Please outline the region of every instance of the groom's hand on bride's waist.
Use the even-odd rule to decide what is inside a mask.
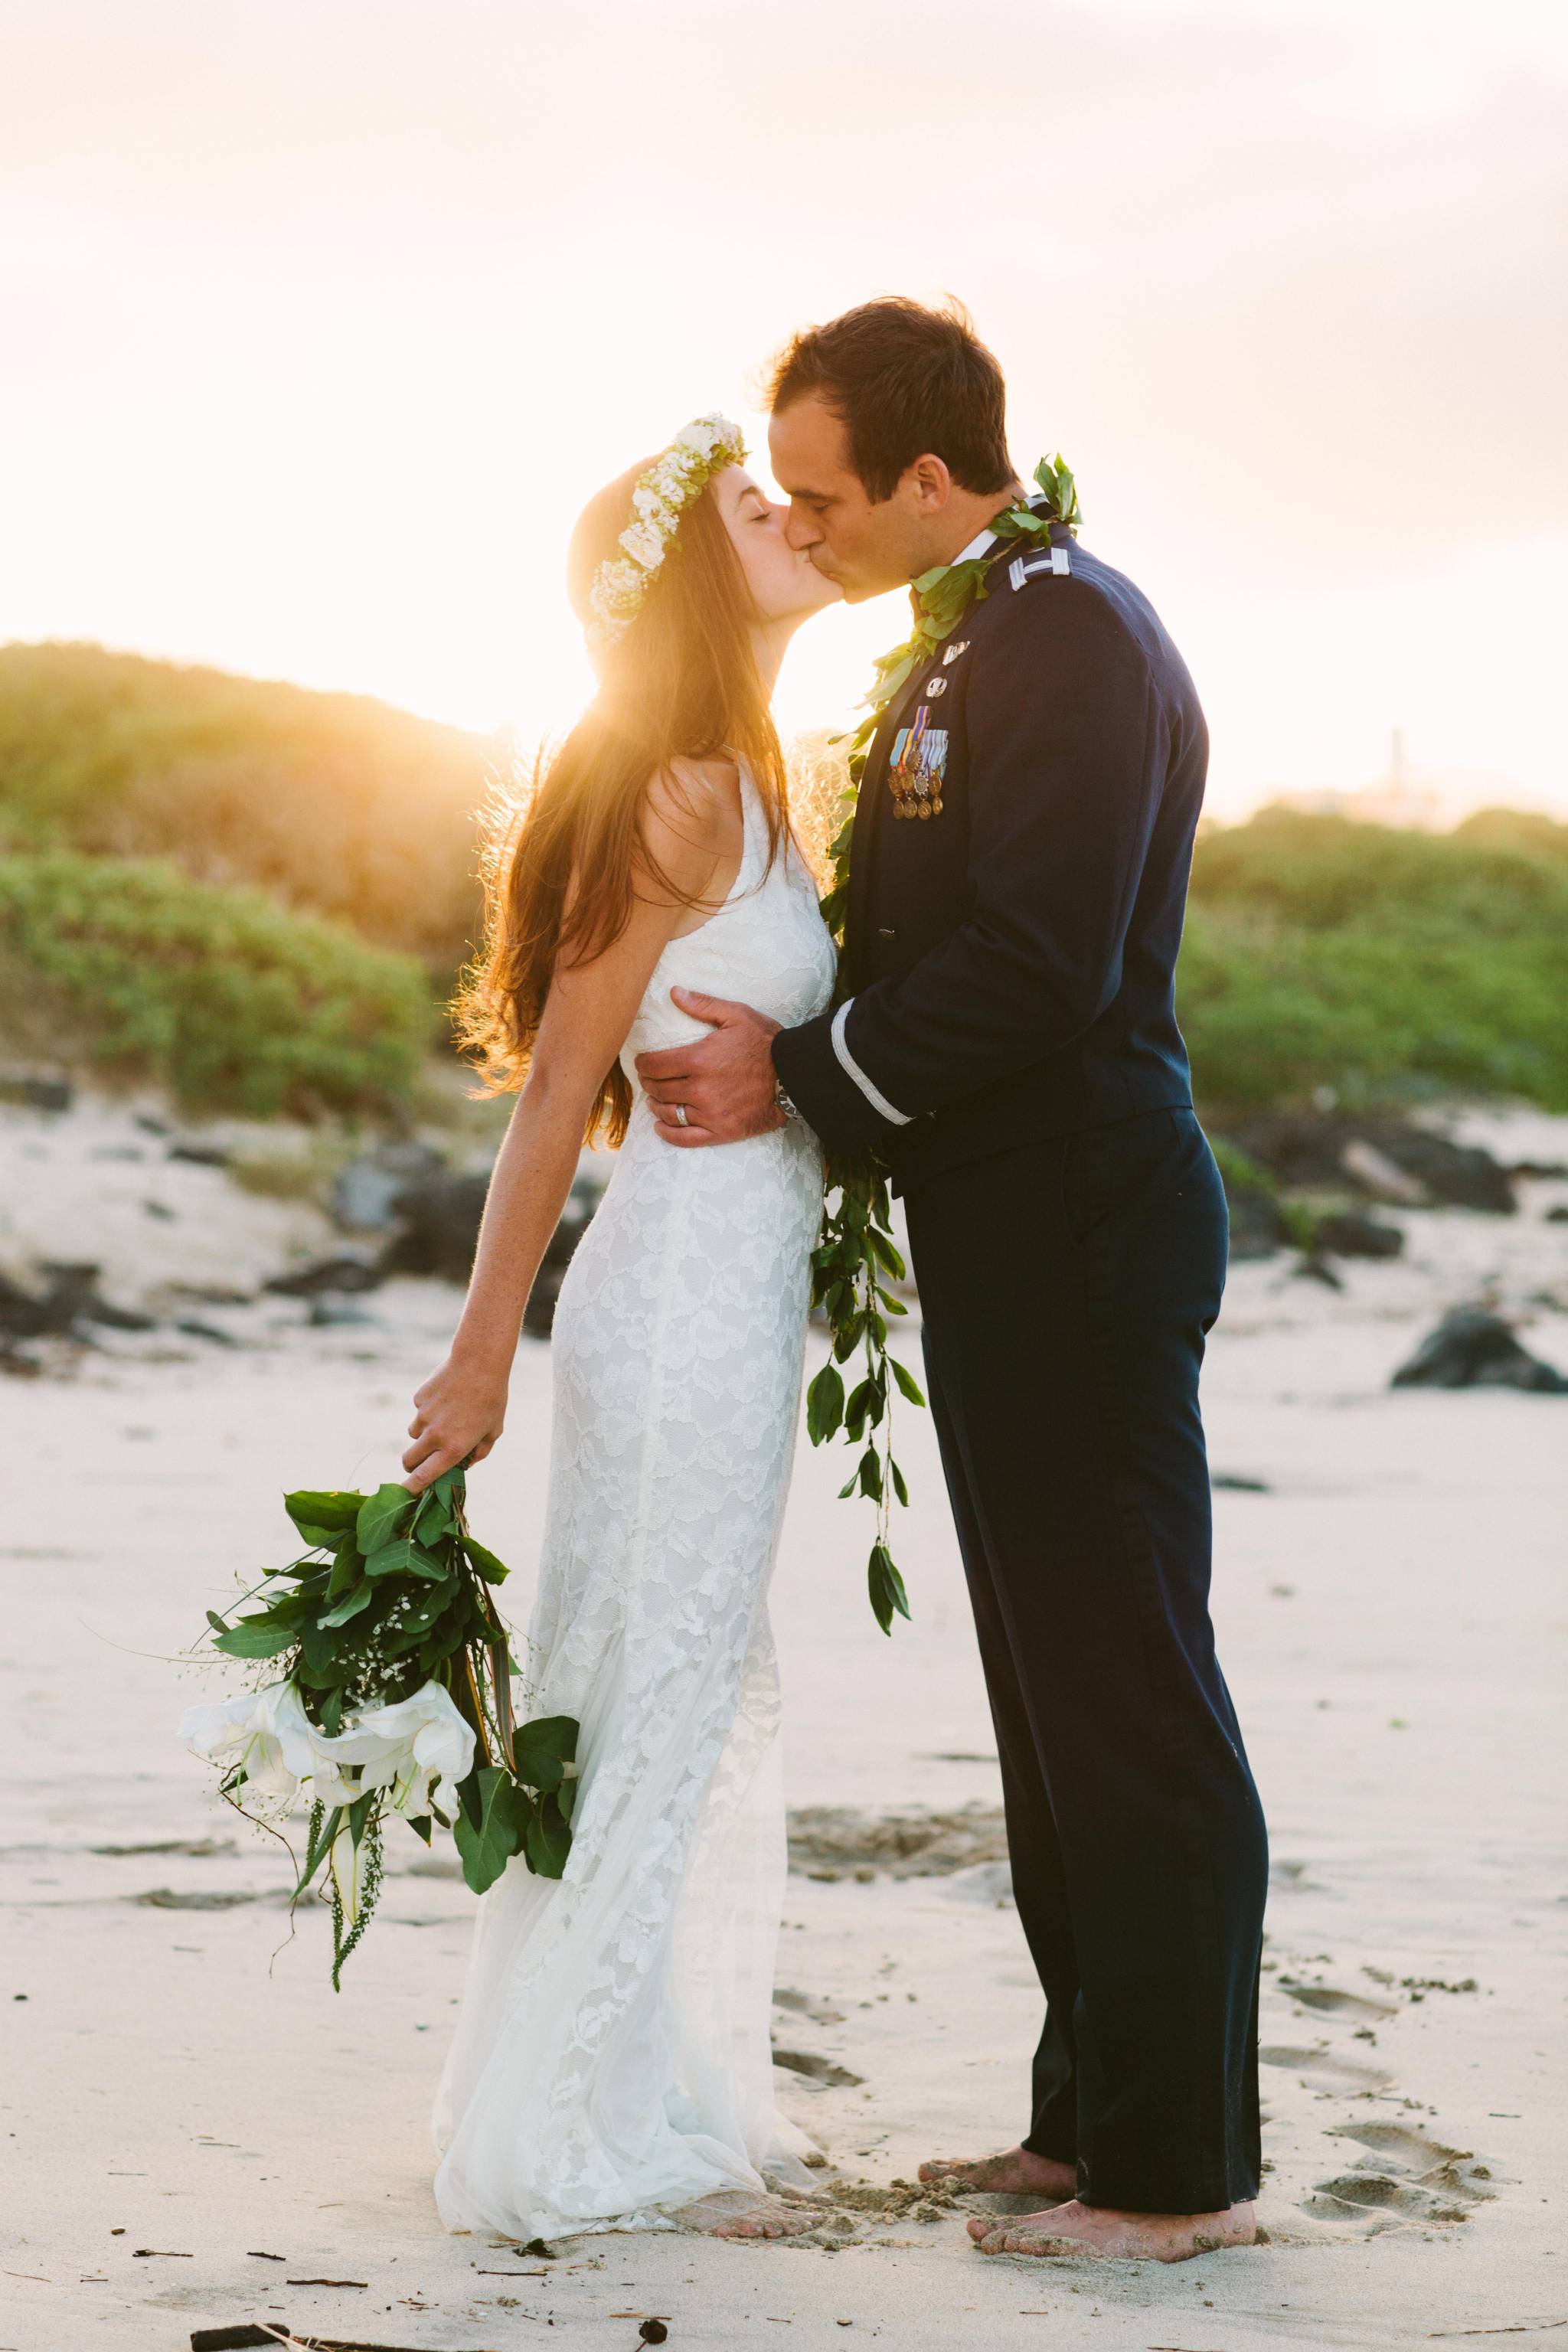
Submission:
[[[669,992],[677,1008],[710,1024],[710,1033],[686,1045],[639,1054],[634,1066],[653,1110],[661,1138],[671,1144],[689,1148],[742,1139],[784,1125],[785,1117],[775,1099],[777,1082],[770,1045],[782,1024],[747,1004],[716,998],[678,986]]]

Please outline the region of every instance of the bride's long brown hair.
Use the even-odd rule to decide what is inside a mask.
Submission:
[[[736,755],[751,772],[766,813],[770,864],[787,824],[786,766],[750,639],[755,604],[710,482],[682,515],[676,536],[629,627],[598,655],[599,691],[557,750],[540,755],[524,786],[502,792],[489,813],[482,855],[486,905],[485,939],[450,1007],[460,1047],[491,1095],[523,1086],[558,956],[584,961],[610,947],[627,926],[640,881],[689,908],[713,904],[676,887],[648,848],[644,826],[650,786],[657,776],[682,793],[677,761]],[[647,459],[596,495],[577,521],[568,558],[568,593],[580,620],[587,618],[589,589],[597,565],[617,554],[616,540],[632,517],[632,486],[656,459]],[[633,1094],[617,1059],[606,1074],[584,1135],[617,1144],[626,1132]]]

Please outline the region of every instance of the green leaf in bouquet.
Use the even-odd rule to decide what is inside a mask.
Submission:
[[[321,1706],[321,1727],[329,1737],[336,1737],[340,1731],[346,1696],[344,1689],[340,1686],[330,1691]]]
[[[374,1579],[393,1573],[411,1574],[437,1583],[447,1580],[448,1571],[446,1565],[412,1535],[405,1534],[390,1539],[365,1555],[364,1576]]]
[[[363,1580],[318,1621],[321,1629],[340,1627],[356,1616],[370,1604],[375,1596],[375,1588],[367,1580]]]
[[[869,1499],[881,1501],[883,1486],[880,1461],[875,1446],[868,1446],[862,1455],[858,1468],[857,1478],[861,1494]]]
[[[420,1498],[412,1525],[412,1530],[426,1545],[434,1545],[452,1530],[456,1523],[449,1498],[439,1492],[438,1483],[427,1488]]]
[[[216,1633],[223,1633],[228,1630],[226,1621],[220,1615],[209,1608],[205,1612],[208,1623]]]
[[[327,1586],[327,1599],[334,1600],[360,1581],[362,1568],[361,1558],[353,1542],[347,1543],[334,1560]]]
[[[889,1455],[889,1470],[892,1489],[900,1504],[907,1507],[909,1502],[908,1489],[900,1466]]]
[[[433,1830],[432,1816],[428,1815],[408,1818],[408,1827],[428,1846],[432,1844]]]
[[[453,1511],[461,1507],[466,1492],[466,1476],[464,1465],[458,1464],[439,1476],[426,1492],[439,1496]]]
[[[414,1508],[414,1498],[399,1482],[384,1483],[359,1508],[355,1522],[356,1545],[367,1559],[393,1538],[404,1518]]]
[[[570,1826],[554,1792],[548,1792],[531,1808],[526,1829],[526,1858],[531,1868],[541,1876],[558,1880],[563,1875],[573,1841]]]
[[[517,1777],[527,1786],[545,1792],[559,1790],[564,1777],[564,1767],[575,1760],[579,1728],[576,1719],[565,1717],[536,1718],[517,1727],[513,1736],[513,1758]]]
[[[879,1542],[873,1546],[868,1561],[868,1584],[870,1601],[879,1623],[885,1634],[890,1634],[892,1617],[895,1610],[908,1620],[910,1615],[903,1582],[886,1546]]]
[[[488,1582],[495,1583],[505,1580],[510,1571],[493,1553],[465,1532],[462,1538],[464,1549],[469,1561],[479,1575]]]
[[[386,1635],[384,1645],[385,1654],[389,1658],[402,1655],[420,1642],[450,1604],[446,1588],[436,1588],[425,1595],[403,1616],[396,1621],[394,1630]]]
[[[889,1356],[888,1360],[900,1391],[911,1402],[917,1405],[924,1405],[925,1400],[922,1391],[913,1378],[901,1362]]]
[[[311,1546],[320,1546],[353,1529],[366,1498],[361,1494],[337,1490],[302,1490],[284,1496],[284,1507],[301,1537]]]
[[[466,1607],[458,1605],[448,1608],[436,1623],[418,1654],[419,1663],[426,1675],[464,1643],[468,1629],[468,1615]]]
[[[313,1619],[299,1628],[304,1661],[304,1671],[313,1677],[320,1676],[333,1666],[339,1648],[331,1628],[325,1628]]]
[[[239,1620],[234,1626],[214,1639],[214,1647],[229,1656],[247,1659],[262,1659],[275,1656],[294,1646],[300,1636],[297,1628],[270,1612]]]
[[[475,1894],[483,1894],[501,1874],[509,1859],[519,1851],[523,1834],[513,1797],[515,1783],[503,1767],[490,1765],[479,1767],[458,1784],[459,1808],[454,1825],[454,1836],[463,1865],[465,1881]]]

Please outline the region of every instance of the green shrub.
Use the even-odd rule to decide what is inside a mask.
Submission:
[[[1178,984],[1178,1010],[1201,1097],[1216,1107],[1254,1107],[1305,1099],[1326,1086],[1347,1106],[1460,1094],[1523,1096],[1556,1110],[1568,1107],[1568,825],[1489,811],[1451,835],[1432,835],[1268,809],[1245,825],[1205,832],[1199,842]]]
[[[0,850],[72,848],[105,855],[169,856],[199,880],[260,885],[284,902],[349,921],[368,940],[420,955],[443,988],[473,940],[479,914],[475,813],[485,797],[489,750],[483,739],[361,697],[321,692],[70,644],[0,646]]]
[[[37,1043],[40,1001],[58,1033],[119,1074],[156,1077],[190,1106],[260,1116],[386,1110],[409,1097],[421,1055],[439,1032],[426,977],[416,960],[367,945],[331,922],[284,909],[259,891],[202,885],[164,863],[102,859],[63,852],[0,858],[0,991],[17,1006],[19,1026]]]

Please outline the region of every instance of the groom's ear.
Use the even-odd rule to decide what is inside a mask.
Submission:
[[[914,459],[900,479],[899,488],[921,515],[936,517],[945,509],[952,493],[952,475],[944,459],[928,451]]]

